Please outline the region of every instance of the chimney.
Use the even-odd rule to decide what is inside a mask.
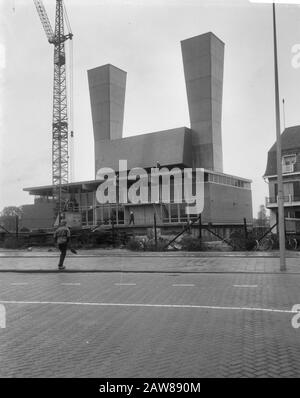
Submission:
[[[185,77],[193,145],[193,167],[201,167],[212,170],[222,172],[223,168],[222,141],[221,125],[222,111],[223,76],[224,58],[224,43],[212,33],[210,32],[198,36],[181,41],[182,53]]]
[[[126,72],[112,65],[108,64],[89,70],[88,71],[88,77],[92,116],[95,150],[95,172],[97,172],[97,165],[100,158],[101,146],[101,140],[112,140],[122,138],[124,114],[126,80]]]

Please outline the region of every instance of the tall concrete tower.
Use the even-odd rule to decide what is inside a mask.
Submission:
[[[98,161],[101,156],[101,140],[112,140],[122,138],[124,114],[125,95],[126,83],[126,72],[112,65],[108,64],[89,70],[88,71],[88,77],[92,116],[94,136],[95,152],[95,174],[97,170]]]
[[[223,83],[224,51],[224,43],[212,33],[211,32],[181,41],[181,45],[186,85],[187,94],[193,145],[193,167],[200,167],[221,172],[223,171],[222,139],[221,134],[222,103]]]

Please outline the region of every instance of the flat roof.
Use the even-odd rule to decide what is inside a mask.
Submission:
[[[87,192],[91,192],[104,180],[89,180],[85,181],[72,182],[60,185],[64,188],[73,188],[74,192],[79,189]],[[23,191],[28,192],[32,195],[45,196],[53,196],[53,190],[58,186],[54,185],[46,185],[42,186],[23,188]],[[252,183],[252,180],[232,175],[214,171],[210,170],[204,169],[204,172],[207,173],[233,178],[249,183]],[[72,192],[72,189],[68,190]],[[173,166],[176,167],[176,165]]]
[[[58,187],[56,186],[58,185],[44,185],[46,186],[42,186],[23,188],[23,191],[29,192],[32,195],[41,195],[41,191],[43,191],[44,195],[47,196],[52,196],[53,189]],[[68,184],[62,184],[61,187],[68,187],[76,189],[82,188],[80,189],[85,190],[84,186],[93,188],[94,186],[98,186],[101,182],[101,180],[90,180],[86,181],[83,181],[67,183]],[[91,191],[91,189],[86,189],[87,191]]]

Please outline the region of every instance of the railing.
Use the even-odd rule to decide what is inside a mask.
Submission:
[[[284,201],[284,203],[291,203],[291,204],[295,202],[300,202],[300,196],[288,195],[283,197]],[[266,200],[266,206],[271,205],[277,204],[278,202],[278,197],[267,197]]]
[[[163,223],[185,223],[189,221],[190,220],[194,220],[198,218],[198,216],[196,215],[188,215],[190,216],[184,215],[180,215],[180,217],[177,216],[163,217]]]

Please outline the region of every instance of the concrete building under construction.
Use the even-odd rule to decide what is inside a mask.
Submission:
[[[94,136],[95,158],[95,175],[93,180],[68,183],[63,185],[63,193],[66,215],[72,214],[73,223],[77,222],[79,226],[94,226],[113,223],[119,228],[147,228],[152,226],[155,212],[159,228],[166,229],[177,227],[182,228],[189,218],[185,211],[186,203],[150,203],[146,204],[118,203],[101,204],[97,202],[96,195],[97,188],[103,181],[96,179],[96,173],[100,168],[107,167],[118,170],[120,159],[127,161],[128,170],[137,167],[141,167],[149,171],[158,164],[169,169],[176,167],[180,169],[189,168],[204,168],[204,209],[202,215],[202,222],[229,229],[234,226],[243,224],[244,218],[252,222],[251,180],[223,173],[222,131],[222,99],[223,87],[224,43],[210,32],[189,39],[183,40],[181,46],[190,120],[190,127],[180,127],[173,129],[123,138],[123,125],[126,83],[126,72],[110,64],[88,70],[88,76]],[[36,197],[33,205],[25,205],[22,225],[28,228],[52,228],[54,219],[53,185],[23,189]],[[129,226],[129,212],[134,212],[135,224]]]

